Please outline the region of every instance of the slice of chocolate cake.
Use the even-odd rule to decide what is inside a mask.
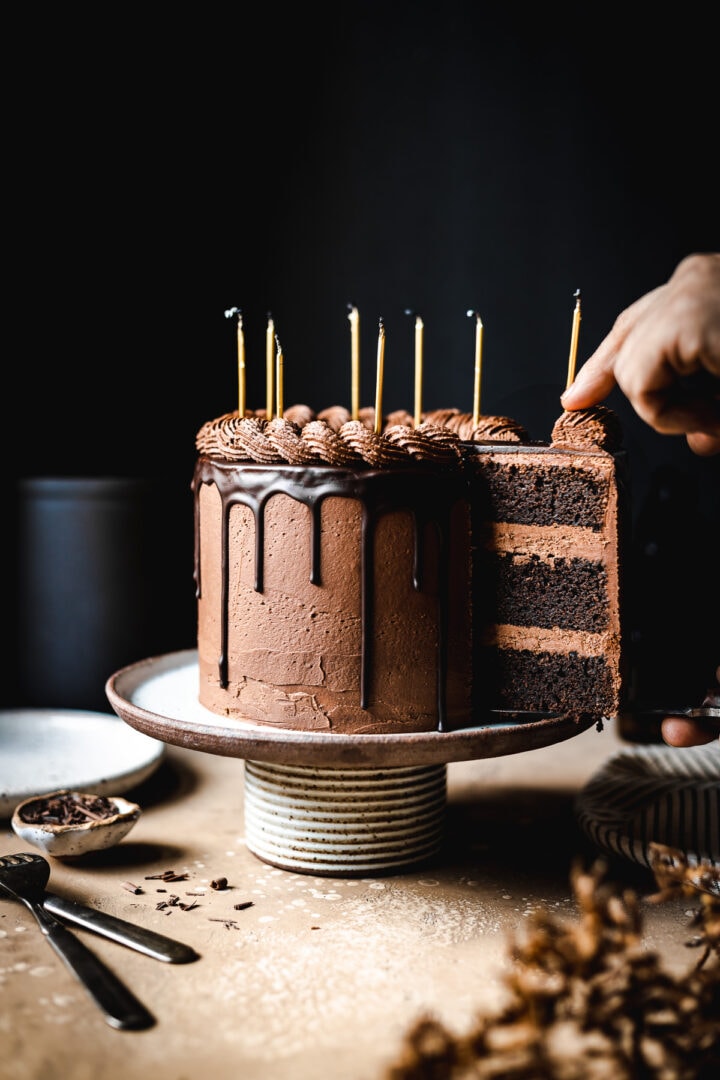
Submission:
[[[564,413],[554,426],[551,446],[488,442],[462,445],[471,474],[473,570],[473,711],[476,722],[483,722],[491,710],[538,711],[601,719],[618,716],[623,696],[620,555],[624,511],[623,456],[619,453],[620,431],[615,415],[602,406],[580,412]]]
[[[478,424],[454,408],[427,414],[417,429],[406,413],[376,434],[371,416],[352,422],[343,408],[328,409],[316,419],[308,408],[295,407],[281,420],[228,414],[204,425],[196,439],[199,455],[194,477],[200,702],[215,713],[270,727],[357,735],[450,730],[499,721],[505,712],[601,720],[619,715],[623,696],[620,555],[624,499],[619,424],[604,406],[560,416],[549,444],[533,444],[522,427],[507,417],[482,417]]]

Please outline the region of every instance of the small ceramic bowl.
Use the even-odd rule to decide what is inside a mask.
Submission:
[[[61,790],[44,795],[27,798],[15,807],[11,820],[11,826],[16,834],[46,854],[58,857],[72,857],[114,846],[124,838],[139,818],[141,809],[139,805],[120,797],[104,796]]]

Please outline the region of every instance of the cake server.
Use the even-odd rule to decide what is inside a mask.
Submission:
[[[664,710],[664,714],[670,716],[676,716],[703,719],[720,719],[720,706],[708,705],[677,709],[668,709]],[[655,712],[661,711],[656,709]]]
[[[67,967],[86,989],[89,995],[102,1011],[108,1024],[114,1028],[138,1030],[153,1026],[156,1021],[146,1008],[104,963],[90,949],[56,918],[45,909],[42,903],[45,885],[49,876],[49,864],[43,859],[22,853],[0,857],[0,893],[21,902],[31,911],[48,942]]]
[[[654,707],[640,712],[644,715],[662,717],[669,716],[705,720],[720,720],[720,687],[713,687],[708,690],[700,706],[690,707]]]

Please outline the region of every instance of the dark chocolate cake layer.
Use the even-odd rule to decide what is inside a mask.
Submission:
[[[594,448],[499,445],[487,443],[464,448],[471,479],[473,574],[473,711],[480,723],[490,710],[545,711],[606,719],[618,715],[623,695],[620,589],[620,561],[622,506],[624,494],[622,456]]]

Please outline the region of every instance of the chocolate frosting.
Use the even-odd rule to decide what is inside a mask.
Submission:
[[[497,441],[517,443],[529,442],[529,436],[525,428],[512,418],[501,416],[480,415],[477,425],[473,423],[473,414],[455,409],[440,409],[425,414],[425,420],[443,427],[457,434],[462,441]]]
[[[613,452],[620,448],[623,436],[621,424],[616,414],[606,406],[596,405],[589,408],[563,412],[554,424],[551,438],[553,446],[574,449],[597,449]]]
[[[237,470],[232,462],[201,454],[197,462],[192,485],[195,502],[195,556],[194,573],[197,599],[202,599],[200,490],[207,485],[220,494],[221,598],[219,619],[221,634],[216,680],[222,689],[229,686],[231,562],[230,507],[242,503],[255,517],[255,565],[252,573],[254,592],[261,594],[265,591],[266,525],[267,505],[273,495],[282,494],[307,507],[310,517],[305,538],[309,549],[309,584],[320,585],[325,571],[320,540],[321,507],[325,500],[340,497],[342,502],[359,500],[362,506],[361,549],[358,563],[361,592],[361,653],[358,706],[363,710],[371,708],[374,667],[374,612],[378,599],[375,593],[374,535],[380,520],[388,511],[403,508],[412,515],[414,540],[410,561],[412,587],[417,593],[425,592],[425,550],[427,534],[431,529],[439,543],[437,599],[437,641],[434,647],[437,670],[437,721],[440,730],[445,729],[449,676],[449,648],[448,579],[451,574],[451,538],[453,507],[466,501],[466,485],[460,470],[414,468],[373,470],[327,469],[322,466],[264,465],[250,463]],[[389,454],[410,455],[386,440]],[[368,433],[374,443],[384,441],[378,436]],[[320,695],[320,686],[313,684],[313,695]],[[245,418],[239,424],[256,425]],[[358,421],[352,422],[365,431],[363,424]],[[278,428],[288,422],[276,421]]]
[[[501,416],[480,416],[478,423],[472,429],[468,441],[498,441],[514,443],[526,443],[530,441],[528,433],[524,427],[512,418]]]
[[[347,412],[337,408],[325,410],[323,419],[306,419],[313,415],[307,407],[294,407],[292,413],[299,422],[289,419],[290,409],[283,418],[268,420],[256,415],[240,417],[235,413],[228,413],[205,423],[197,433],[196,446],[199,453],[233,462],[244,461],[269,465],[275,464],[353,466],[366,465],[374,469],[397,467],[428,461],[438,465],[456,465],[460,463],[460,440],[458,434],[436,424],[424,423],[415,428],[410,424],[393,424],[378,434],[368,422],[368,411],[358,420],[345,419]]]
[[[460,442],[497,442],[526,444],[531,441],[525,428],[511,417],[484,415],[473,425],[473,414],[452,408],[434,410],[424,413],[422,423],[416,427],[412,416],[404,410],[397,410],[386,417],[382,433],[374,430],[375,419],[373,407],[363,407],[357,420],[351,420],[349,411],[342,406],[331,406],[316,415],[307,405],[294,405],[286,410],[283,418],[266,419],[264,409],[240,418],[237,412],[227,413],[204,424],[196,435],[197,452],[231,461],[247,461],[262,464],[328,464],[338,466],[359,466],[362,462],[373,468],[394,467],[423,460],[449,464],[460,460]],[[613,452],[621,447],[623,435],[619,419],[613,411],[601,404],[590,408],[563,412],[553,426],[551,442],[552,447]]]

